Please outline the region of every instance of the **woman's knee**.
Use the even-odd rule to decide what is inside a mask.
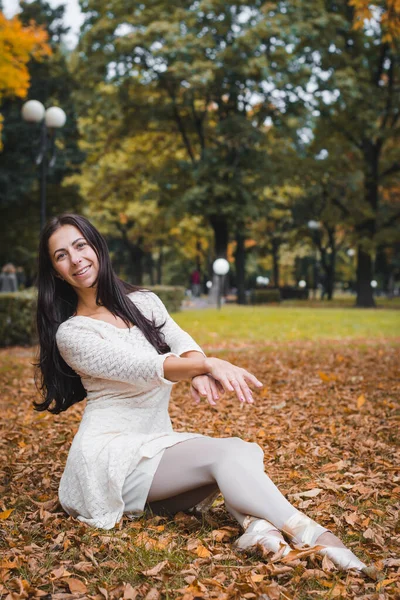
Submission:
[[[245,458],[254,461],[263,461],[264,457],[264,453],[261,447],[256,443],[249,442],[245,441],[240,438],[236,437],[230,438],[225,438],[226,443],[224,449],[226,454],[231,458],[238,460],[238,458]]]

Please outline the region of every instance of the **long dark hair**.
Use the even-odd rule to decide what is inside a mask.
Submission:
[[[157,325],[145,317],[128,297],[127,293],[147,291],[143,288],[129,284],[119,279],[113,270],[106,242],[96,228],[83,216],[67,213],[50,219],[42,232],[39,245],[37,285],[38,289],[37,316],[37,327],[40,347],[38,361],[36,365],[36,383],[43,397],[43,402],[32,402],[36,411],[47,410],[55,415],[64,411],[74,404],[84,399],[87,394],[79,376],[61,357],[56,342],[56,332],[60,324],[76,313],[78,297],[72,286],[56,276],[50,257],[48,243],[53,233],[66,224],[75,226],[95,252],[99,262],[99,273],[96,281],[97,287],[96,304],[106,307],[113,315],[121,318],[129,326],[132,322],[141,330],[146,338],[161,355],[171,350],[165,340],[163,334],[160,330],[163,325]]]

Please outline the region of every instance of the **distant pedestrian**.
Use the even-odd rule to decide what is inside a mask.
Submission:
[[[12,263],[8,263],[2,267],[2,271],[0,275],[0,292],[14,292],[18,290],[18,283],[16,273],[16,269]]]
[[[198,269],[196,269],[192,272],[191,277],[191,286],[192,296],[196,298],[200,296],[201,290],[201,275]]]
[[[22,266],[20,266],[16,268],[16,274],[18,285],[18,289],[24,289],[26,286],[26,277],[24,269]]]

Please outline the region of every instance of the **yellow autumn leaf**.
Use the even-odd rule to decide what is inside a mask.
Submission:
[[[336,380],[336,376],[332,374],[327,374],[321,371],[318,372],[318,373],[321,380],[325,382],[329,382],[334,381]]]
[[[6,520],[11,514],[15,509],[8,509],[0,513],[0,519],[2,520]]]
[[[366,401],[366,399],[364,395],[362,393],[357,399],[357,408],[359,409],[363,406]]]
[[[200,544],[196,549],[196,553],[199,557],[204,558],[210,557],[211,553],[204,545]]]
[[[377,591],[380,591],[382,588],[387,586],[397,581],[397,578],[389,578],[391,579],[386,579],[381,581],[377,583],[376,588]]]

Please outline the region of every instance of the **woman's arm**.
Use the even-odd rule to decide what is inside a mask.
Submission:
[[[157,295],[152,292],[134,292],[128,296],[131,300],[143,314],[149,318],[154,320],[157,326],[163,324],[161,331],[163,333],[166,343],[171,347],[171,352],[180,356],[184,356],[189,355],[190,351],[205,355],[201,348],[190,335],[179,326],[169,314],[163,302]]]
[[[72,320],[63,323],[59,328],[56,334],[56,340],[59,351],[64,360],[77,374],[89,377],[105,379],[135,384],[140,388],[153,384],[163,383],[171,385],[175,382],[164,378],[163,363],[173,353],[168,353],[163,355],[143,353],[140,345],[137,347],[123,343],[118,339],[104,339],[89,320],[82,320],[77,323]],[[189,359],[182,359],[175,355],[176,360],[183,361]],[[203,359],[203,355],[199,353]]]
[[[261,388],[263,384],[253,375],[247,371],[228,362],[217,358],[212,357],[206,358],[202,356],[196,357],[185,358],[170,356],[164,360],[164,377],[169,380],[176,382],[204,374],[210,375],[221,384],[226,391],[235,392],[240,401],[253,403],[252,393],[248,383]]]

